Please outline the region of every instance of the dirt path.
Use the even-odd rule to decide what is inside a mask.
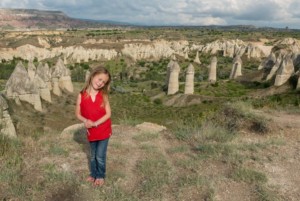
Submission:
[[[264,170],[268,177],[268,184],[277,188],[282,200],[296,201],[300,199],[300,114],[291,114],[284,112],[271,112],[269,113],[264,113],[265,117],[272,119],[279,129],[272,133],[281,137],[283,141],[283,145],[270,150],[267,154],[269,155],[270,159],[269,161],[259,166]]]

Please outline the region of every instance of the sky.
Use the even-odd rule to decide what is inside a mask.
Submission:
[[[60,0],[1,0],[0,5],[1,8],[20,8],[50,10],[57,10],[62,11],[69,16],[75,18],[101,20],[108,20],[141,25],[183,25],[187,26],[218,25],[253,25],[259,27],[268,27],[300,29],[300,0],[68,0],[64,1]]]

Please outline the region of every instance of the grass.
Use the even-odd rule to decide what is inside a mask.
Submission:
[[[133,139],[139,142],[145,142],[150,141],[154,139],[157,139],[159,137],[159,133],[141,133],[133,137]]]
[[[267,182],[267,178],[265,174],[262,173],[251,169],[242,168],[238,168],[232,173],[231,177],[235,180],[238,181],[242,181],[248,183],[265,183]]]
[[[163,195],[161,190],[160,189],[164,188],[164,186],[168,186],[170,184],[171,180],[172,170],[170,166],[162,155],[156,155],[150,158],[148,157],[138,162],[137,166],[137,170],[138,176],[139,174],[141,178],[140,181],[140,185],[137,190],[141,196],[145,196],[146,200],[149,195],[151,199],[161,199]]]

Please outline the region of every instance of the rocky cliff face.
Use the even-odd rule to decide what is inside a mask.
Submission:
[[[0,9],[0,29],[19,29],[30,28],[36,29],[45,28],[49,29],[50,28],[64,28],[83,27],[90,26],[95,23],[88,22],[81,20],[71,18],[62,12],[58,11],[46,11],[30,9]]]
[[[263,61],[259,67],[259,69],[264,69],[267,73],[266,80],[270,80],[271,78],[275,76],[275,86],[280,86],[288,81],[288,80],[295,72],[297,76],[300,71],[299,67],[300,63],[300,43],[298,40],[291,38],[285,38],[285,39],[277,41],[274,45],[274,46],[269,56]]]

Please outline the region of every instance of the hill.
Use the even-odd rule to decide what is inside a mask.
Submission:
[[[85,20],[72,18],[68,16],[64,13],[60,11],[49,11],[45,10],[27,9],[0,9],[0,30],[6,30],[29,29],[61,29],[84,28],[91,28],[95,27],[104,26],[105,24],[98,21]]]

